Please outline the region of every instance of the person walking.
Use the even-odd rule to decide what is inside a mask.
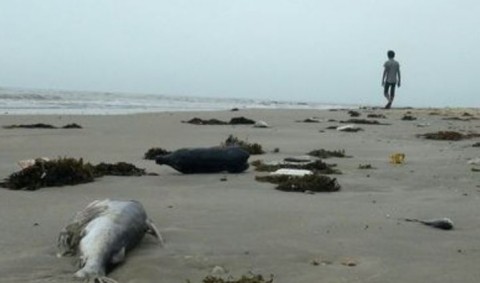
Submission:
[[[399,88],[401,86],[401,82],[400,65],[394,58],[396,53],[390,49],[387,53],[388,59],[384,64],[384,70],[382,78],[382,85],[384,88],[384,95],[388,102],[385,107],[385,109],[390,109],[395,95],[395,90],[396,84]]]

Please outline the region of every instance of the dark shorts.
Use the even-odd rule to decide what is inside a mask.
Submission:
[[[395,92],[395,89],[396,83],[392,83],[386,82],[384,86],[384,93],[386,94],[391,94],[389,95],[394,96]],[[390,93],[389,92],[390,89]]]

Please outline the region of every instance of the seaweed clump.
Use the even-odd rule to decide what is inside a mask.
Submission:
[[[124,162],[119,162],[114,164],[108,163],[102,163],[94,166],[95,171],[95,175],[99,177],[107,175],[118,176],[139,176],[146,175],[145,169],[139,168],[132,164]]]
[[[372,125],[390,125],[388,124],[378,122],[380,121],[375,120],[357,119],[349,119],[345,121],[339,121],[342,123],[361,124]]]
[[[302,192],[332,192],[339,191],[341,187],[336,180],[336,178],[330,178],[330,177],[317,174],[313,174],[309,175],[299,176],[282,175],[278,175],[256,176],[256,180],[262,182],[269,182],[277,185],[276,189],[281,191]]]
[[[255,121],[244,117],[234,117],[233,119],[232,117],[229,123],[231,125],[248,124],[255,124]]]
[[[360,115],[362,114],[357,111],[352,110],[348,111],[348,113],[350,116],[351,117],[357,117],[362,116]]]
[[[469,134],[465,135],[461,133],[453,131],[439,131],[437,132],[429,133],[418,135],[422,136],[427,139],[436,140],[442,140],[457,141],[470,138],[480,136],[477,134]]]
[[[224,125],[228,124],[227,122],[216,119],[209,119],[207,120],[196,117],[186,121],[182,121],[183,123],[187,123],[197,125]]]
[[[40,123],[37,123],[33,124],[17,124],[5,126],[2,127],[6,129],[24,128],[31,129],[35,128],[44,129],[55,129],[56,127],[52,125],[48,124]]]
[[[378,114],[372,113],[370,114],[369,115],[368,113],[367,118],[375,118],[386,119],[386,116],[382,114]]]
[[[144,159],[151,160],[155,160],[156,157],[160,155],[164,155],[172,153],[171,152],[162,148],[154,147],[155,148],[150,148],[144,155]]]
[[[106,175],[123,176],[137,176],[146,175],[146,171],[126,162],[119,162],[115,164],[101,163],[97,165],[93,165],[89,163],[84,163],[83,159],[67,158],[61,158],[54,160],[46,160],[38,158],[32,165],[13,173],[2,182],[0,186],[6,188],[13,190],[36,190],[43,187],[49,187],[69,185],[75,185],[85,183],[93,182],[95,178],[101,177]]]
[[[229,122],[224,121],[212,118],[213,119],[203,119],[196,117],[187,121],[183,121],[181,122],[186,123],[198,125],[242,125],[255,124],[255,121],[244,117],[237,117],[231,118]]]
[[[12,174],[1,183],[2,187],[8,188],[14,190],[26,189],[27,190],[35,190],[44,187],[71,185],[86,183],[94,181],[95,173],[95,168],[89,163],[84,163],[83,159],[65,158],[58,158],[60,159],[46,161],[38,158],[33,165],[22,170]]]
[[[273,276],[270,277],[270,279],[266,279],[261,275],[253,275],[249,276],[245,275],[238,279],[234,279],[230,278],[226,280],[225,279],[209,275],[203,279],[202,283],[273,283]]]
[[[407,115],[409,114],[405,115],[401,118],[401,120],[408,121],[412,121],[417,120],[417,118],[411,115]]]
[[[241,140],[236,137],[232,135],[228,135],[230,136],[220,145],[223,146],[238,146],[245,150],[252,155],[257,155],[265,153],[265,152],[260,144],[256,143],[249,143],[245,141]]]
[[[308,153],[308,155],[320,158],[324,158],[337,157],[341,158],[346,157],[345,150],[337,150],[331,151],[323,149],[316,149],[318,150],[314,150]]]
[[[40,123],[36,123],[34,124],[15,124],[11,125],[3,126],[3,128],[8,129],[24,128],[25,129],[57,129],[59,128],[50,124]],[[79,129],[83,127],[75,123],[71,123],[63,126],[60,128],[66,129],[70,129],[74,128]]]
[[[480,147],[480,142],[478,142],[474,144],[473,143],[472,147]]]

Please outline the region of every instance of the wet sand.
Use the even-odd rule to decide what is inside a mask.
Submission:
[[[76,212],[95,199],[134,199],[141,202],[162,233],[166,242],[163,248],[147,235],[136,249],[127,254],[126,262],[114,269],[109,275],[120,283],[161,282],[199,282],[217,266],[216,272],[236,277],[251,272],[268,276],[272,274],[276,283],[326,282],[480,282],[480,219],[477,212],[480,202],[480,173],[471,170],[480,166],[467,164],[468,160],[480,157],[480,147],[472,147],[480,138],[452,142],[428,140],[415,136],[423,133],[449,130],[480,133],[480,120],[447,120],[443,118],[480,119],[480,109],[362,109],[360,119],[368,119],[367,114],[383,114],[387,119],[374,119],[391,125],[358,125],[364,131],[353,133],[331,130],[326,127],[344,125],[337,121],[352,119],[346,110],[331,111],[305,110],[251,110],[208,112],[186,112],[109,116],[20,116],[2,115],[0,125],[45,123],[61,126],[71,123],[80,124],[84,129],[0,129],[0,179],[20,169],[16,161],[38,157],[76,157],[92,163],[126,161],[160,175],[137,177],[102,177],[91,183],[73,186],[44,188],[36,191],[13,191],[0,188],[0,266],[1,282],[75,282],[71,277],[77,269],[73,258],[56,258],[56,242],[59,231]],[[156,147],[172,150],[184,147],[205,147],[218,145],[231,134],[243,140],[262,144],[267,154],[250,156],[249,162],[259,159],[266,161],[281,160],[286,157],[303,155],[314,149],[343,150],[352,158],[330,158],[326,163],[335,163],[344,174],[335,176],[342,188],[339,192],[310,194],[276,191],[273,184],[256,182],[253,166],[242,174],[205,174],[183,175],[168,167],[143,159],[143,155],[149,148]],[[267,122],[271,127],[266,129],[254,128],[250,125],[197,126],[180,122],[194,118],[227,120],[239,116]],[[454,223],[455,230],[445,231],[398,219],[405,218],[431,219],[448,216]],[[389,155],[398,151],[406,155],[405,165],[389,164]],[[298,123],[308,117],[318,117],[320,123]],[[408,111],[418,119],[413,121],[400,120]],[[361,164],[370,164],[376,169],[364,170],[357,168]],[[474,116],[464,116],[465,111]]]

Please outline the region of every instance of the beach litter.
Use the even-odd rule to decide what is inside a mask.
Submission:
[[[443,218],[427,220],[422,220],[409,218],[405,218],[404,221],[411,222],[415,222],[419,223],[435,228],[445,230],[452,230],[454,227],[452,220],[448,218]]]
[[[405,161],[405,154],[403,153],[394,153],[390,155],[390,163],[395,164],[403,164]]]

